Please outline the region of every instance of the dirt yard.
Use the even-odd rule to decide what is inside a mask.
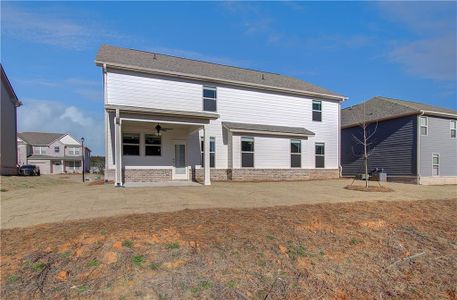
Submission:
[[[14,177],[1,177],[1,228],[25,227],[44,223],[137,213],[154,212],[170,212],[184,209],[217,208],[239,208],[268,207],[280,205],[288,205],[345,202],[354,201],[444,199],[457,199],[457,186],[423,186],[389,183],[385,185],[395,191],[390,193],[372,192],[368,193],[344,189],[352,180],[337,180],[298,182],[254,183],[215,183],[210,186],[180,187],[130,188],[116,188],[111,185],[92,185],[80,183],[80,176],[70,175],[66,176]]]
[[[449,200],[398,201],[336,203],[243,209],[204,209],[142,214],[57,223],[1,231],[1,299],[29,299],[33,298],[54,299],[205,299],[415,299],[456,299],[457,287],[457,199]],[[228,188],[223,185],[215,188]]]

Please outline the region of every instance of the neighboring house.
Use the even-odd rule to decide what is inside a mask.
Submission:
[[[18,147],[18,159],[19,165],[31,164],[39,167],[42,174],[80,173],[82,170],[82,149],[80,142],[68,134],[58,133],[29,132],[18,133],[17,143]],[[90,149],[85,146],[84,165],[86,173],[90,168]]]
[[[117,186],[128,182],[139,182],[181,180],[195,180],[210,184],[210,180],[258,181],[263,180],[302,180],[318,178],[339,178],[339,168],[340,104],[345,97],[297,79],[271,73],[240,68],[160,54],[102,45],[96,57],[96,65],[103,68],[105,116],[106,179],[114,179]]]
[[[436,184],[457,183],[457,142],[456,133],[457,111],[418,103],[382,97],[375,97],[368,101],[342,110],[342,133],[341,137],[342,149],[342,176],[352,176],[363,173],[363,146],[356,142],[355,138],[361,139],[363,132],[358,124],[363,120],[364,110],[369,132],[375,134],[369,141],[370,145],[369,170],[382,167],[388,175],[388,180],[426,184]]]
[[[17,107],[22,105],[14,91],[12,86],[7,77],[2,65],[0,63],[1,73],[1,96],[0,119],[0,175],[13,175],[17,174],[17,148],[16,144],[17,122]]]

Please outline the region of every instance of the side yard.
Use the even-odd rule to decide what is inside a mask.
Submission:
[[[236,209],[229,208],[186,210],[175,212],[152,213],[64,222],[1,231],[1,299],[28,299],[35,298],[58,299],[202,299],[206,298],[219,299],[365,299],[369,298],[424,299],[456,299],[457,265],[457,200],[398,201],[373,201]],[[214,185],[213,190],[228,188],[223,185]],[[265,186],[265,194],[271,191]]]

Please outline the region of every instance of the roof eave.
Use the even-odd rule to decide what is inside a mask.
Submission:
[[[97,60],[95,62],[97,66],[104,67],[109,67],[117,69],[127,70],[152,74],[162,75],[195,80],[201,80],[210,82],[223,83],[245,87],[257,88],[265,90],[280,92],[311,97],[317,97],[341,101],[341,102],[346,100],[349,98],[346,96],[329,94],[306,91],[276,87],[267,86],[253,83],[249,83],[231,80],[220,79],[197,75],[187,74],[183,73],[166,71],[155,69],[136,67]]]
[[[440,112],[425,110],[421,110],[420,113],[424,115],[438,116],[445,117],[453,118],[457,119],[457,114],[448,113]]]
[[[382,118],[371,120],[366,121],[366,124],[371,124],[373,123],[385,121],[399,118],[407,116],[416,115],[420,114],[420,112],[418,111],[416,112],[410,112],[396,115]],[[353,123],[351,124],[347,125],[343,125],[342,124],[341,129],[356,127],[360,126],[361,123]]]

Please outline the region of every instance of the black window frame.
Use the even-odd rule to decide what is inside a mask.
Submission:
[[[145,134],[144,137],[144,155],[147,156],[162,156],[162,138],[160,135],[150,134]],[[148,137],[151,137],[157,140],[158,139],[159,140],[159,144],[155,143],[148,143]],[[158,153],[157,151],[156,154],[148,154],[148,149],[158,149]]]
[[[215,168],[215,164],[216,146],[216,138],[214,137],[210,137],[210,168]],[[204,137],[201,137],[201,143],[200,141],[201,151],[201,166],[204,167]],[[213,148],[212,146],[213,144]]]
[[[253,137],[241,137],[240,143],[241,157],[241,167],[244,168],[254,168],[255,166],[255,138]],[[252,150],[243,150],[243,142],[251,142],[252,144]],[[252,163],[248,165],[244,165],[244,163],[248,161],[248,159],[252,160]]]
[[[141,138],[141,134],[137,133],[122,133],[122,152],[123,156],[140,156],[140,150]],[[133,136],[138,136],[138,143],[125,142],[124,140],[126,135],[127,137],[128,135]],[[134,152],[138,154],[129,154],[127,150],[126,152],[126,149],[136,149],[138,150]]]
[[[320,100],[313,100],[312,103],[312,120],[318,122],[322,122],[322,101]],[[314,106],[316,104],[320,105],[319,106],[319,109],[315,109]]]
[[[301,140],[293,139],[291,140],[290,141],[290,167],[293,168],[300,168],[302,167],[301,158],[302,149]],[[298,152],[296,152],[293,146],[293,144],[298,144]],[[298,165],[297,163],[298,161]]]
[[[315,168],[325,168],[325,143],[320,142],[316,142],[318,143],[315,143]],[[322,152],[324,153],[318,153],[318,147],[322,146],[323,151]]]
[[[209,86],[203,86],[202,94],[203,104],[203,111],[216,112],[217,112],[217,87]],[[214,92],[214,97],[213,97],[206,95],[205,96],[205,91],[209,91]]]

